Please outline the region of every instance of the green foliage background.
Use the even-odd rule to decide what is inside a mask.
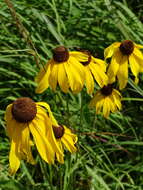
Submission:
[[[119,113],[111,115],[108,120],[96,115],[94,111],[89,109],[88,105],[90,98],[84,89],[82,93],[77,95],[65,94],[58,91],[54,93],[49,89],[41,95],[35,95],[35,87],[34,78],[39,70],[35,61],[39,59],[39,64],[45,64],[47,60],[51,57],[51,49],[62,43],[72,50],[80,47],[88,50],[92,52],[94,56],[103,59],[103,51],[107,46],[116,41],[121,41],[125,39],[130,39],[138,43],[143,44],[143,24],[142,9],[143,3],[140,1],[133,1],[88,0],[32,0],[12,0],[16,12],[26,31],[28,38],[23,38],[24,31],[17,28],[15,20],[11,15],[5,1],[1,1],[0,6],[0,129],[0,190],[60,190],[89,190],[143,190],[143,184],[143,106],[142,102],[143,92],[143,75],[140,75],[140,82],[137,87],[130,78],[127,88],[123,92],[123,96],[128,98],[129,101],[123,101],[123,110]],[[70,155],[67,151],[65,157],[65,164],[50,166],[44,163],[37,155],[36,159],[38,164],[34,167],[26,163],[22,162],[21,167],[14,178],[8,175],[8,156],[10,145],[4,129],[5,125],[4,120],[4,111],[7,105],[17,98],[24,96],[30,97],[36,101],[45,101],[50,104],[52,110],[59,123],[63,123],[73,128],[79,137],[77,154]],[[38,53],[37,55],[31,46],[31,41]]]

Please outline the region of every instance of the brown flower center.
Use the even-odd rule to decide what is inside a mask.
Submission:
[[[53,127],[53,131],[55,136],[57,139],[62,137],[64,135],[64,131],[65,131],[63,126],[61,125],[57,127],[55,126],[51,126]]]
[[[112,93],[113,89],[112,85],[110,84],[106,85],[108,86],[104,86],[101,90],[102,95],[107,96],[108,96]]]
[[[12,109],[12,114],[16,121],[17,120],[18,122],[22,122],[22,123],[31,121],[35,118],[37,111],[36,105],[34,101],[31,99],[27,97],[22,97],[24,98],[19,98],[15,101],[13,102]]]
[[[86,66],[90,63],[91,59],[91,53],[87,50],[82,50],[80,51],[88,55],[88,60],[86,62],[82,62],[81,61],[82,65]]]
[[[134,48],[134,45],[132,41],[130,40],[126,40],[122,42],[119,48],[122,54],[125,55],[129,55],[133,52]]]
[[[54,61],[59,62],[64,62],[68,60],[69,58],[69,53],[67,49],[67,48],[64,47],[64,46],[60,46],[56,48],[53,50],[53,57]]]

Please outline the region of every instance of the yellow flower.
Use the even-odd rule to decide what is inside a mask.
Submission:
[[[10,171],[11,175],[15,174],[18,169],[20,166],[20,160],[22,160],[23,159],[32,164],[36,163],[35,162],[32,155],[31,150],[31,146],[33,143],[33,139],[35,143],[38,151],[43,160],[44,160],[48,163],[54,163],[55,151],[56,153],[57,151],[60,156],[64,156],[58,145],[54,136],[51,118],[48,116],[47,111],[42,105],[41,103],[35,103],[32,99],[25,97],[23,98],[19,98],[11,104],[7,106],[5,115],[6,125],[6,131],[11,141],[11,145],[9,157],[10,167]],[[33,138],[31,140],[31,136],[32,134]],[[49,139],[51,140],[49,141],[47,140]],[[42,103],[45,104],[47,103]]]
[[[77,151],[77,149],[75,146],[75,142],[76,144],[78,137],[77,139],[77,135],[73,134],[71,130],[64,125],[59,125],[55,118],[54,117],[50,109],[49,105],[48,105],[43,102],[39,103],[46,109],[47,109],[48,114],[52,121],[52,126],[56,141],[56,142],[61,150],[62,152],[63,153],[64,153],[64,148],[65,146],[67,150],[68,149],[71,153],[73,153]],[[61,163],[64,163],[64,159],[63,154],[59,154],[60,153],[56,151],[55,153],[56,155],[57,161]],[[49,136],[48,138],[47,136],[48,140],[49,142],[50,140]]]
[[[53,51],[53,58],[49,60],[45,67],[40,71],[36,78],[36,81],[38,85],[36,89],[36,93],[41,93],[45,91],[49,86],[53,89],[51,90],[56,90],[57,85],[59,85],[62,91],[66,93],[68,92],[69,88],[75,93],[77,93],[81,91],[83,87],[85,79],[84,70],[84,69],[83,65],[75,58],[79,56],[83,59],[81,60],[84,61],[85,60],[85,56],[83,53],[79,52],[75,56],[74,52],[68,52],[68,51],[65,47],[61,46],[56,48]]]
[[[141,51],[138,49],[143,48],[143,46],[141,45],[136,44],[129,40],[126,40],[122,42],[123,43],[117,42],[113,43],[113,44],[106,48],[104,54],[106,59],[112,57],[111,62],[108,69],[107,74],[109,78],[109,82],[111,83],[115,82],[115,80],[116,76],[117,76],[119,83],[119,89],[122,89],[126,87],[128,79],[128,62],[130,67],[130,68],[135,78],[135,83],[138,83],[139,80],[138,77],[139,72],[143,72],[143,55]]]
[[[105,86],[100,90],[96,92],[94,96],[89,105],[91,107],[95,107],[96,111],[96,114],[101,114],[99,113],[103,112],[103,116],[107,119],[110,113],[111,112],[115,112],[121,109],[122,105],[121,107],[121,94],[115,89],[113,89],[111,84],[107,84],[109,85]]]
[[[75,148],[75,144],[77,141],[77,136],[75,134],[74,135],[70,129],[63,125],[59,125],[55,126],[53,124],[53,129],[55,136],[57,142],[59,146],[63,153],[64,151],[64,147],[72,153],[76,152],[77,150],[76,146]],[[64,163],[63,156],[57,152],[56,153],[56,157],[58,162],[63,163]]]
[[[102,87],[105,85],[107,85],[108,79],[107,75],[105,74],[106,70],[106,65],[104,61],[100,59],[96,58],[95,58],[91,55],[89,51],[84,50],[82,51],[86,56],[87,54],[86,61],[82,62],[84,61],[78,56],[77,55],[77,59],[84,65],[85,69],[85,80],[87,91],[88,94],[92,94],[94,90],[94,79],[95,79],[99,86]]]

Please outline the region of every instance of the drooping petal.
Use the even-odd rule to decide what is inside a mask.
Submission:
[[[14,175],[16,173],[20,166],[20,156],[18,152],[18,148],[17,145],[18,147],[18,142],[13,140],[12,138],[10,152],[9,157],[10,171],[10,175]]]
[[[59,64],[58,66],[59,63],[54,63],[54,61],[51,65],[51,70],[49,76],[49,84],[53,91],[54,90],[55,92],[58,80],[58,70],[59,66],[58,68]]]
[[[29,125],[30,132],[32,133],[34,140],[35,143],[38,151],[43,160],[44,160],[48,163],[54,163],[54,156],[55,154],[51,144],[50,143],[47,139],[45,132],[45,128],[44,130],[43,127],[45,124],[44,122],[42,126],[41,124],[43,123],[38,124],[36,120],[33,120]]]
[[[136,48],[142,49],[143,47],[143,45],[138,44],[134,44]]]
[[[84,53],[85,52],[75,51],[71,51],[73,52],[69,52],[70,56],[74,57],[76,59],[80,62],[84,62],[88,61],[88,56],[89,58],[88,54]]]
[[[61,157],[64,156],[62,151],[59,146],[56,140],[53,130],[52,125],[48,126],[50,127],[47,127],[46,133],[47,139],[51,144],[54,151],[60,155]],[[45,124],[49,122],[48,119],[49,121],[48,117],[46,122],[45,120],[46,123]]]
[[[92,60],[94,61],[90,61],[94,63],[94,64],[98,64],[103,72],[106,72],[106,68],[107,66],[106,62],[100,59],[96,58],[95,59],[92,55]]]
[[[76,135],[73,133],[72,133],[71,129],[67,128],[65,125],[63,126],[65,130],[64,133],[64,134],[69,135],[71,136],[74,144],[76,143],[78,139],[77,135]]]
[[[126,87],[128,79],[128,57],[127,56],[123,56],[122,61],[122,62],[119,67],[118,74],[117,72],[117,76],[119,83],[119,88],[120,90]]]
[[[13,120],[12,112],[11,108],[12,110],[12,104],[9,104],[6,109],[5,116],[6,126],[6,130],[7,134],[11,140],[11,137],[13,133],[14,128],[12,120]]]
[[[46,108],[40,107],[38,107],[38,109],[37,114],[35,119],[43,131],[43,133],[46,137],[48,141],[52,146],[53,150],[62,156],[63,156],[63,154],[58,145],[55,137],[53,132],[52,125],[57,126],[58,126],[58,124],[51,112],[49,107],[45,102],[45,107],[47,107],[49,112],[49,117],[46,112]],[[52,117],[52,118],[50,117],[51,115]]]
[[[108,99],[108,105],[110,109],[110,112],[114,112],[117,111],[117,107],[114,101],[112,94],[111,94]]]
[[[37,83],[36,93],[41,93],[45,91],[49,86],[48,78],[49,78],[51,63],[51,61],[49,61],[44,68],[43,67],[37,76],[35,80]]]
[[[132,72],[135,77],[135,83],[138,83],[138,74],[140,70],[140,66],[136,60],[133,54],[129,56],[129,61],[130,67]]]
[[[121,107],[122,109],[121,99],[121,95],[118,91],[114,89],[112,93],[112,95],[114,102],[120,111]]]
[[[100,114],[103,108],[104,103],[105,99],[105,98],[102,97],[102,99],[96,103],[96,108],[95,106],[96,110],[96,114]]]
[[[143,61],[143,54],[138,48],[134,48],[133,54],[137,56],[137,57]]]
[[[69,88],[69,84],[68,79],[66,73],[66,71],[64,65],[65,64],[67,63],[62,63],[58,65],[58,82],[60,86],[60,88],[61,88],[63,92],[67,93]]]
[[[68,64],[64,64],[67,75],[69,82],[70,87],[73,92],[76,93],[80,92],[82,90],[84,83],[85,77],[85,73],[84,68],[74,57],[70,57],[67,63]]]
[[[91,100],[89,104],[89,108],[90,106],[91,108],[96,106],[97,105],[95,104],[103,99],[105,98],[101,95],[100,91],[97,91],[94,96]]]
[[[110,113],[110,110],[109,99],[107,96],[104,100],[103,109],[103,115],[105,118],[109,118],[108,117]]]
[[[112,44],[105,49],[104,54],[105,59],[112,57],[112,56],[116,50],[120,45],[122,43],[116,42]]]
[[[134,54],[133,53],[134,58],[139,65],[140,66],[139,71],[139,72],[143,72],[143,60],[139,58],[139,57]]]
[[[123,56],[119,50],[115,51],[115,52],[112,58],[111,62],[107,71],[107,74],[109,79],[109,83],[111,83],[115,82],[115,78],[119,69],[119,65],[123,63],[122,62]]]
[[[10,173],[12,175],[16,173],[20,165],[20,161],[22,158],[22,154],[20,150],[22,141],[21,142],[22,138],[21,139],[22,135],[22,131],[24,127],[25,127],[23,123],[16,122],[15,120],[12,120],[11,125],[12,128],[13,126],[13,130],[11,136],[11,145],[9,157]]]
[[[100,67],[99,65],[94,63],[90,63],[89,67],[95,79],[100,87],[104,87],[102,86],[107,85],[108,79],[107,75],[105,73]]]
[[[52,119],[52,125],[57,126],[58,126],[58,124],[55,118],[54,117],[49,105],[47,103],[43,102],[37,102],[36,104],[40,106],[40,107],[44,107],[48,112],[49,117]],[[37,117],[41,112],[43,114],[43,110],[39,109],[38,109],[37,114],[38,114]],[[41,116],[43,117],[43,115]]]
[[[62,142],[68,150],[72,153],[73,153],[77,151],[77,148],[76,148],[72,138],[70,135],[66,135],[66,133],[62,138],[61,140]]]
[[[94,82],[93,77],[88,67],[87,65],[85,68],[85,76],[86,80],[85,78],[87,91],[88,94],[92,94],[92,93],[94,89]]]
[[[64,163],[64,155],[58,154],[56,151],[56,157],[58,162],[62,164]],[[62,152],[64,152],[61,140],[59,140],[57,139],[58,146],[59,146]]]
[[[30,164],[35,164],[35,161],[32,155],[31,148],[31,147],[30,132],[28,127],[27,123],[26,123],[22,131],[21,140],[21,146],[20,148],[21,150],[24,154],[26,158],[27,162],[32,163]]]

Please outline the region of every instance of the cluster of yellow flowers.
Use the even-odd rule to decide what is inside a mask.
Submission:
[[[70,129],[63,125],[59,125],[53,115],[48,104],[44,102],[39,102],[35,103],[31,98],[25,97],[16,99],[12,104],[7,106],[5,117],[6,123],[6,130],[9,137],[11,141],[11,147],[9,157],[10,167],[10,171],[11,175],[15,174],[18,169],[20,165],[20,160],[23,159],[32,164],[36,163],[31,152],[31,147],[35,144],[39,153],[43,160],[50,164],[53,164],[56,158],[59,163],[64,163],[64,146],[72,153],[77,151],[75,144],[77,141],[77,136],[72,133]],[[34,139],[34,144],[33,142]]]
[[[96,114],[102,113],[105,118],[109,117],[110,112],[115,112],[121,109],[121,95],[119,91],[113,88],[113,83],[116,82],[116,77],[118,82],[120,91],[121,90],[126,87],[128,79],[128,66],[135,78],[135,83],[139,82],[138,76],[139,72],[143,72],[143,53],[138,49],[143,48],[143,46],[136,44],[129,40],[125,40],[122,43],[116,42],[106,48],[104,53],[105,57],[105,61],[93,57],[90,52],[85,50],[69,52],[64,46],[59,46],[53,50],[53,56],[39,73],[36,78],[37,86],[36,93],[42,93],[49,87],[55,91],[58,85],[64,93],[68,93],[70,89],[74,93],[79,93],[85,85],[88,94],[93,95],[92,99],[90,103],[90,107],[96,107]],[[6,123],[6,130],[11,142],[11,146],[9,158],[10,166],[10,173],[15,174],[20,165],[20,160],[24,159],[33,165],[35,162],[30,148],[35,144],[40,155],[47,163],[54,163],[55,159],[60,163],[64,163],[64,146],[72,153],[76,151],[75,143],[77,142],[77,136],[69,129],[63,125],[59,125],[52,113],[48,104],[44,102],[39,102],[35,103],[32,99],[26,97],[16,99],[12,104],[7,106],[5,117]],[[94,88],[94,80],[96,81],[100,88],[93,96]],[[106,63],[109,59],[110,57],[110,64]]]
[[[36,91],[37,93],[41,93],[50,87],[55,91],[58,84],[62,91],[66,93],[69,91],[69,87],[73,92],[73,93],[77,93],[81,91],[84,85],[86,86],[88,94],[92,95],[94,90],[94,78],[101,89],[96,92],[92,99],[90,103],[90,107],[96,107],[96,113],[98,114],[102,112],[104,117],[107,118],[111,112],[115,112],[121,109],[121,95],[119,91],[113,88],[113,83],[116,82],[116,78],[117,78],[120,90],[126,87],[128,79],[128,66],[133,74],[135,78],[135,83],[139,82],[138,76],[139,72],[143,72],[143,53],[138,49],[143,48],[143,46],[136,44],[130,40],[126,40],[121,43],[120,42],[116,42],[106,48],[104,53],[105,61],[93,57],[90,52],[84,50],[82,51],[75,51],[69,52],[66,47],[60,46],[53,50],[53,58],[49,60],[45,67],[41,69],[41,70],[36,78],[36,81],[38,85]],[[111,63],[107,64],[108,58],[110,58],[110,62]]]

